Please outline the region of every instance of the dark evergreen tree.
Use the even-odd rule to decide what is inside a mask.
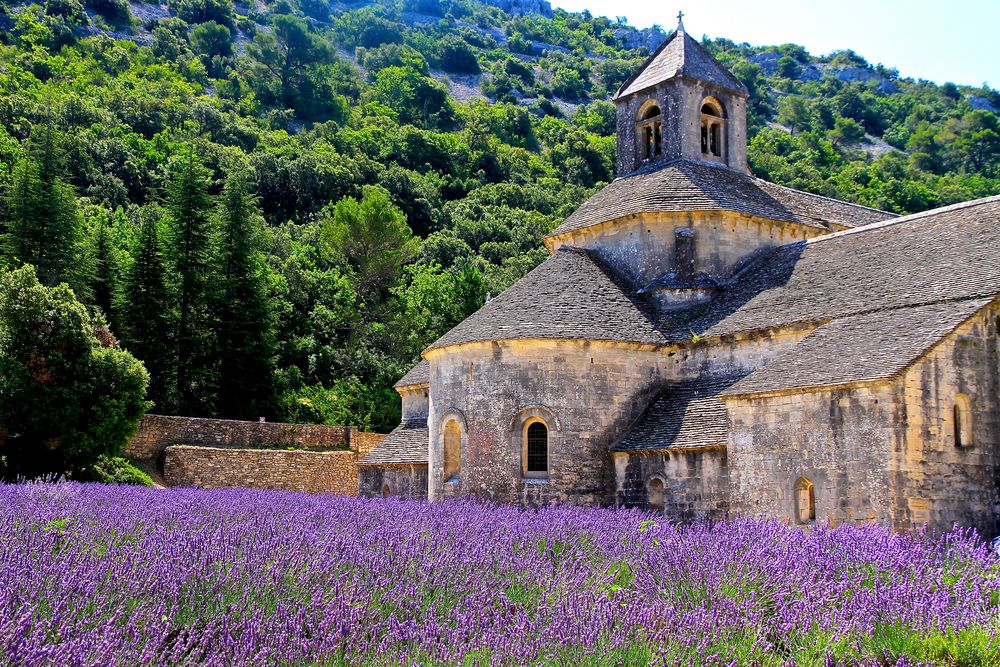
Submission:
[[[33,264],[41,283],[50,287],[66,281],[82,297],[89,298],[88,278],[89,268],[84,251],[83,220],[73,188],[60,178],[59,141],[55,131],[48,125],[39,125],[31,135],[25,155],[15,167],[7,202],[10,215],[8,226],[9,252],[17,264]]]
[[[155,411],[169,413],[177,411],[176,380],[176,353],[173,346],[175,325],[171,296],[166,283],[166,270],[155,217],[150,216],[142,221],[136,246],[133,251],[133,262],[125,277],[125,291],[129,297],[122,302],[121,317],[123,346],[143,362],[150,375],[148,395]]]
[[[170,234],[169,250],[177,282],[177,358],[176,373],[179,408],[182,414],[205,415],[213,413],[215,388],[212,303],[212,271],[214,262],[212,213],[213,199],[209,192],[210,174],[190,145],[181,157],[174,162],[168,189],[167,209]]]
[[[100,309],[111,326],[112,330],[118,332],[118,319],[115,304],[115,300],[118,289],[119,264],[116,250],[113,245],[107,217],[102,214],[98,218],[91,241],[92,270],[90,284],[93,304]]]
[[[248,190],[246,178],[241,174],[236,174],[227,179],[220,206],[221,236],[220,269],[220,288],[218,312],[219,382],[220,391],[218,409],[221,416],[232,418],[254,418],[272,413],[273,371],[273,358],[275,347],[275,322],[272,314],[275,310],[269,301],[267,285],[267,266],[260,248],[260,217],[254,200]]]

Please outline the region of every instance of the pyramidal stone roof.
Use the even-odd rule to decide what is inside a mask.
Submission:
[[[617,179],[596,193],[560,224],[547,238],[552,238],[611,220],[641,213],[705,211],[731,211],[828,230],[835,228],[851,228],[896,217],[894,214],[784,187],[718,165],[679,159],[664,163],[650,165],[631,174]]]
[[[660,327],[671,340],[689,340],[692,330],[704,338],[828,320],[853,315],[969,299],[994,298],[1000,293],[1000,196],[973,201],[782,246],[737,274],[713,301],[693,319],[671,314]]]
[[[577,339],[662,345],[666,340],[653,323],[651,314],[629,297],[609,269],[584,250],[564,246],[507,290],[489,302],[430,346],[431,349],[479,341],[522,339]]]
[[[688,35],[682,25],[655,50],[640,69],[622,85],[615,95],[613,100],[639,92],[671,79],[679,77],[687,77],[747,96],[748,91],[744,84],[711,56],[698,42]]]

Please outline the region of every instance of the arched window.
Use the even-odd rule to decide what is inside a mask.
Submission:
[[[662,512],[665,506],[664,489],[664,481],[658,477],[653,477],[647,483],[647,504],[650,509]]]
[[[971,427],[971,411],[968,397],[964,394],[957,394],[953,408],[953,434],[955,446],[960,448],[972,446]]]
[[[725,158],[725,113],[721,104],[713,98],[707,98],[702,102],[701,113],[701,152],[704,157],[713,158]]]
[[[542,420],[535,420],[528,423],[524,433],[524,476],[529,477],[543,478],[548,476],[548,428]]]
[[[389,497],[391,495],[391,491],[389,486],[388,484],[384,484],[382,488],[382,497],[385,498]]]
[[[795,491],[796,513],[798,522],[804,524],[814,522],[816,517],[814,484],[808,479],[801,476],[795,483]]]
[[[461,466],[461,439],[462,435],[461,426],[457,419],[449,419],[446,423],[444,429],[444,448],[443,463],[444,481],[448,481],[459,477]]]
[[[657,104],[648,102],[641,108],[636,128],[640,146],[640,156],[643,161],[659,156],[662,151],[662,120],[660,108]]]

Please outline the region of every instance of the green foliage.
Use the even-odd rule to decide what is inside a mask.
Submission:
[[[78,481],[138,486],[153,486],[153,482],[150,476],[127,458],[115,456],[102,455],[90,466],[74,474],[74,479]]]
[[[386,191],[380,187],[366,186],[361,201],[349,197],[342,199],[330,210],[324,211],[321,218],[322,239],[325,251],[351,275],[359,297],[364,303],[383,299],[386,286],[392,285],[401,268],[418,255],[419,241],[413,237],[401,211],[393,205]]]
[[[121,311],[122,331],[125,347],[144,362],[151,375],[149,395],[155,409],[160,412],[174,412],[177,408],[176,388],[175,323],[172,298],[165,282],[167,274],[158,228],[158,217],[151,213],[142,220],[138,238],[132,251],[133,260],[126,276],[123,303]]]
[[[148,377],[141,363],[121,349],[102,321],[92,317],[67,286],[47,287],[39,283],[30,265],[0,275],[0,426],[8,432],[3,452],[5,478],[77,471],[91,466],[101,455],[115,455],[133,433],[148,405],[144,398]]]
[[[399,412],[392,384],[433,340],[545,258],[541,240],[594,190],[614,177],[616,112],[609,98],[649,54],[622,45],[643,40],[622,22],[556,10],[554,16],[512,15],[482,3],[445,0],[377,0],[368,6],[289,0],[251,7],[226,0],[170,0],[171,16],[137,25],[123,0],[86,0],[57,0],[35,3],[7,2],[12,27],[0,50],[0,225],[0,268],[33,262],[44,284],[68,283],[78,297],[101,310],[124,347],[143,360],[151,375],[149,393],[157,411],[364,423],[387,430]],[[759,47],[708,38],[702,43],[748,87],[749,162],[756,175],[786,185],[899,213],[1000,193],[1000,97],[992,89],[909,80],[846,51],[820,59],[794,44]],[[229,184],[229,173],[242,173],[240,186]]]
[[[172,177],[167,189],[168,203],[169,254],[177,283],[177,393],[180,409],[184,414],[204,415],[212,412],[211,398],[214,394],[215,380],[212,365],[214,351],[209,335],[212,320],[213,256],[215,238],[212,223],[212,201],[209,194],[210,173],[189,145],[184,154],[178,157],[172,165]]]
[[[26,154],[15,167],[7,202],[10,212],[8,224],[10,255],[18,263],[34,264],[41,281],[50,287],[65,281],[86,294],[88,273],[83,244],[83,219],[72,187],[60,177],[59,139],[50,125],[42,125],[32,136]]]
[[[260,248],[260,219],[244,174],[233,174],[227,180],[220,202],[221,242],[219,300],[217,310],[218,384],[221,388],[217,413],[225,417],[251,419],[271,412],[269,404],[272,395],[274,340],[274,316],[267,292],[268,268]]]

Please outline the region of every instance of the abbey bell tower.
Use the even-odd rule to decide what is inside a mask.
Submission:
[[[746,155],[746,105],[748,90],[735,76],[719,63],[695,40],[686,33],[679,14],[677,29],[622,86],[613,98],[617,108],[617,176],[626,175],[649,164],[682,159],[715,163],[743,173],[747,172]]]

